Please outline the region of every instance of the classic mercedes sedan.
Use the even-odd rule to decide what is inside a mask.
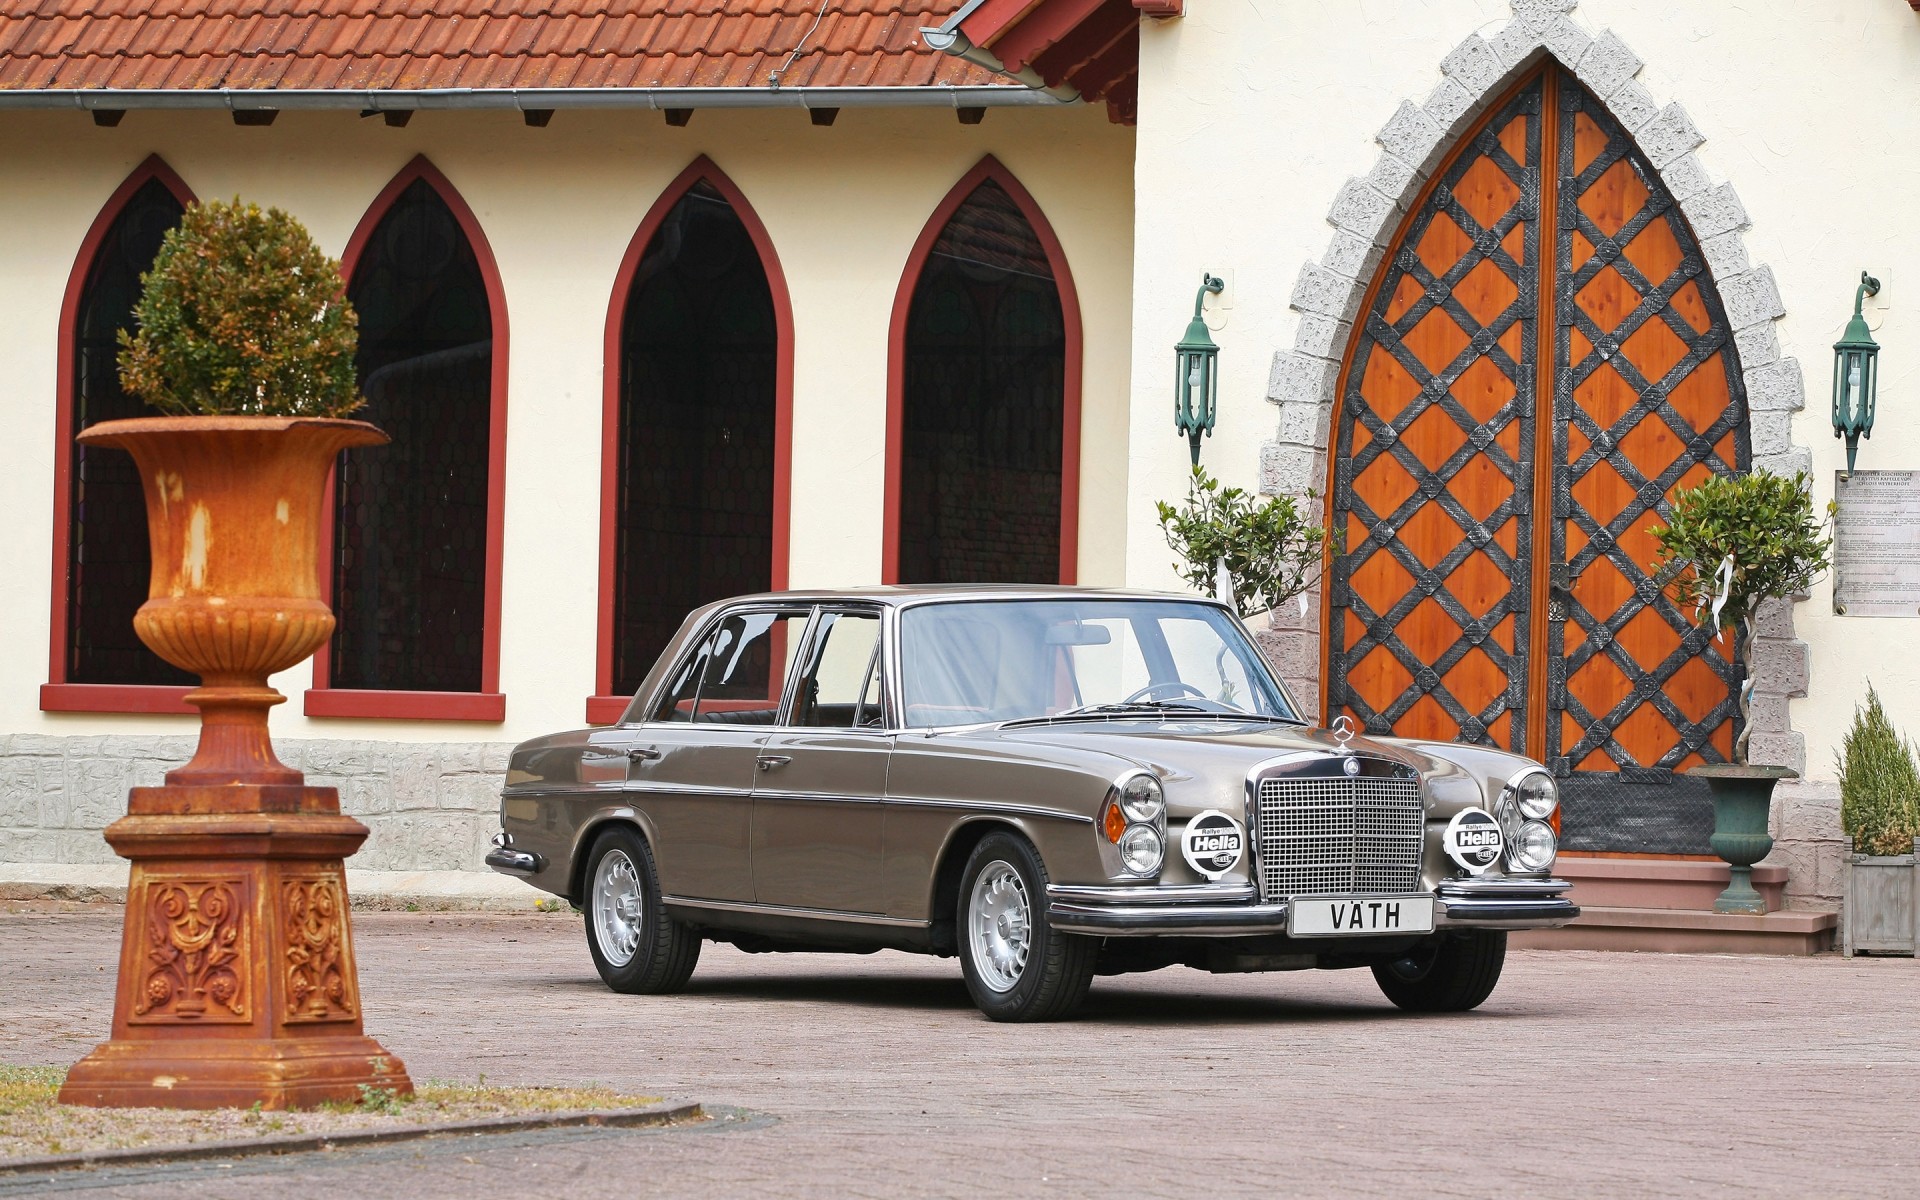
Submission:
[[[684,986],[707,939],[752,952],[905,950],[959,958],[970,996],[989,1018],[1019,1021],[1061,1019],[1080,1005],[1094,976],[1184,965],[1213,973],[1369,967],[1390,1002],[1417,1011],[1465,1011],[1486,1000],[1502,972],[1507,930],[1562,925],[1579,913],[1555,877],[1557,785],[1540,765],[1490,748],[1359,737],[1342,717],[1330,731],[1312,728],[1227,606],[1193,597],[1069,588],[927,587],[748,596],[706,606],[689,616],[616,726],[538,737],[512,753],[490,865],[584,909],[588,946],[601,978],[615,991],[659,994]]]

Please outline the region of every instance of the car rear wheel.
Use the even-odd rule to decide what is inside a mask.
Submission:
[[[971,855],[961,877],[956,907],[957,939],[966,984],[977,1007],[992,1020],[1012,1022],[1050,1021],[1069,1016],[1082,1003],[1092,980],[1098,946],[1095,939],[1055,931],[1046,920],[1046,872],[1037,852],[1026,839],[1009,833],[995,833],[984,838]]]
[[[635,829],[619,825],[602,834],[593,845],[587,869],[584,907],[587,938],[594,962],[604,982],[614,991],[635,994],[673,993],[683,987],[695,969],[701,941],[691,929],[666,914],[649,845]]]
[[[1507,941],[1506,932],[1481,930],[1444,934],[1399,959],[1371,967],[1375,978],[1384,995],[1399,1008],[1417,1012],[1460,1012],[1474,1009],[1487,999],[1498,982],[1503,967]]]

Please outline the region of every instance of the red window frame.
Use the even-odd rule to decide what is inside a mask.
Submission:
[[[53,563],[51,577],[49,681],[41,686],[39,705],[42,711],[193,715],[199,711],[182,699],[189,689],[181,686],[94,684],[67,681],[66,639],[69,613],[71,525],[72,424],[75,404],[74,341],[79,309],[99,246],[132,197],[149,182],[157,180],[184,206],[194,203],[197,197],[158,154],[150,155],[114,190],[92,222],[77,252],[63,297],[58,326],[55,425],[53,532]]]
[[[633,697],[613,695],[614,637],[618,543],[621,379],[619,368],[624,317],[635,276],[648,246],[673,208],[696,183],[705,181],[727,200],[757,249],[772,299],[777,327],[771,590],[783,590],[788,586],[790,527],[794,327],[790,294],[773,242],[744,193],[704,154],[678,174],[649,209],[625,251],[615,277],[606,320],[603,350],[603,408],[599,592],[595,694],[586,699],[586,721],[592,725],[618,722]]]
[[[481,690],[477,692],[444,692],[330,688],[329,646],[323,646],[313,659],[313,685],[304,695],[304,711],[308,717],[406,719],[500,722],[505,719],[506,700],[499,687],[508,378],[508,314],[497,264],[478,220],[457,189],[423,154],[410,161],[377,195],[360,220],[342,256],[342,277],[348,282],[375,229],[401,195],[414,181],[424,181],[446,203],[471,247],[488,296],[492,332],[491,381]],[[334,480],[330,477],[323,511],[320,562],[322,597],[332,603],[335,501]]]
[[[906,331],[913,298],[934,245],[958,209],[981,184],[990,180],[1000,186],[1015,203],[1040,242],[1052,269],[1061,307],[1064,341],[1059,583],[1070,584],[1077,582],[1083,338],[1081,312],[1073,279],[1062,246],[1040,207],[1016,177],[990,154],[965,173],[935,209],[912,248],[898,286],[891,315],[888,339],[882,584],[898,584]]]

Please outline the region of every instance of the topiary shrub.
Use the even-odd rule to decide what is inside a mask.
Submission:
[[[1810,481],[1806,471],[1789,478],[1757,470],[1745,475],[1708,477],[1699,486],[1674,493],[1667,525],[1651,529],[1664,564],[1659,574],[1681,605],[1694,608],[1698,622],[1741,632],[1741,650],[1748,674],[1739,694],[1742,729],[1734,745],[1734,762],[1748,762],[1756,611],[1764,601],[1787,598],[1810,587],[1827,569],[1831,539],[1814,514]]]
[[[1842,827],[1858,853],[1874,855],[1901,855],[1913,852],[1916,831],[1920,831],[1920,771],[1916,767],[1911,743],[1900,738],[1887,718],[1876,692],[1870,686],[1865,707],[1857,706],[1853,722],[1835,759],[1840,782]]]
[[[143,292],[134,310],[138,332],[121,331],[119,361],[122,386],[162,412],[173,415],[343,416],[362,405],[356,379],[357,320],[344,294],[339,262],[324,254],[300,222],[282,210],[243,203],[233,200],[189,205],[180,224],[167,233],[151,269],[142,278]]]
[[[1225,563],[1240,616],[1245,617],[1276,607],[1310,588],[1320,568],[1327,531],[1311,523],[1292,497],[1270,497],[1262,504],[1242,489],[1222,486],[1201,467],[1194,466],[1187,500],[1180,508],[1166,502],[1156,502],[1159,521],[1168,544],[1182,560],[1175,564],[1183,579],[1203,594],[1213,595],[1220,564]]]

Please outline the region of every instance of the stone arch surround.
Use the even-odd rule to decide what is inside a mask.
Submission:
[[[1775,324],[1785,312],[1771,268],[1751,263],[1743,238],[1750,221],[1730,182],[1715,182],[1695,152],[1706,140],[1681,103],[1661,104],[1637,78],[1644,62],[1609,29],[1593,33],[1572,16],[1579,0],[1511,0],[1511,17],[1490,37],[1471,33],[1441,60],[1441,80],[1420,104],[1406,99],[1375,137],[1380,150],[1368,174],[1348,180],[1338,191],[1326,219],[1335,231],[1324,255],[1301,266],[1289,303],[1299,316],[1293,348],[1275,353],[1266,397],[1280,409],[1275,437],[1262,446],[1260,490],[1265,494],[1300,496],[1325,485],[1331,416],[1342,359],[1369,283],[1411,203],[1461,135],[1516,78],[1546,57],[1555,58],[1601,101],[1641,147],[1690,222],[1727,313],[1746,391],[1753,467],[1786,474],[1811,468],[1811,450],[1792,441],[1791,415],[1805,406],[1805,380],[1798,360],[1783,355]],[[1754,655],[1751,760],[1805,771],[1804,737],[1791,729],[1788,699],[1807,695],[1811,653],[1794,632],[1792,603],[1780,603],[1764,609]],[[1803,782],[1778,788],[1774,826],[1781,843],[1772,860],[1785,859],[1793,870],[1788,892],[1796,902],[1828,907],[1837,901],[1840,854],[1837,785]],[[1317,582],[1304,613],[1288,605],[1260,640],[1299,697],[1317,705],[1321,659],[1322,596]]]

